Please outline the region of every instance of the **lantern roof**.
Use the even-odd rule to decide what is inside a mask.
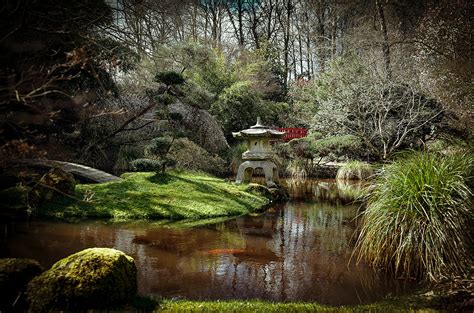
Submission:
[[[278,138],[282,137],[285,133],[286,132],[280,132],[280,131],[269,128],[261,123],[261,121],[260,117],[257,117],[257,123],[249,128],[249,129],[242,130],[238,132],[234,132],[232,133],[235,138],[246,138],[250,137],[254,138],[259,137],[267,137]]]

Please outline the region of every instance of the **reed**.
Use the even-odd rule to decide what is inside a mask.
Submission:
[[[470,154],[460,154],[448,156],[424,152],[416,152],[385,167],[380,176],[363,215],[362,225],[355,249],[359,261],[364,259],[373,266],[394,270],[396,275],[434,281],[453,275],[462,275],[472,263],[472,252],[473,194],[472,189],[474,166],[474,156]]]
[[[350,161],[338,169],[336,177],[337,180],[362,180],[367,179],[374,174],[374,172],[371,165],[367,163],[359,161]]]

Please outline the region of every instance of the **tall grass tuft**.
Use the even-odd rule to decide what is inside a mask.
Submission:
[[[350,161],[338,169],[336,177],[337,180],[361,180],[366,179],[373,175],[374,172],[370,164],[364,162],[358,161]]]
[[[355,250],[359,260],[364,259],[374,266],[393,270],[396,275],[436,281],[444,277],[464,274],[472,260],[472,252],[473,196],[472,188],[474,168],[474,156],[470,154],[461,154],[449,156],[424,152],[415,152],[410,156],[395,162],[385,168],[382,172],[363,216],[362,226]]]

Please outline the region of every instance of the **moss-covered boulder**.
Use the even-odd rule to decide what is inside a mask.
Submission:
[[[282,185],[277,185],[274,187],[269,187],[259,184],[253,183],[251,183],[247,185],[246,191],[256,193],[258,193],[270,199],[275,202],[277,202],[286,201],[289,197],[288,192],[285,187],[281,186]]]
[[[137,272],[133,258],[118,250],[106,248],[91,248],[76,253],[55,263],[52,268],[34,279],[29,283],[27,293],[31,312],[40,312],[52,310],[75,310],[108,308],[115,307],[128,301],[135,296],[137,289]]]
[[[6,258],[4,259],[0,259],[0,312],[15,310],[21,311],[23,303],[23,294],[29,281],[42,272],[42,268],[38,262],[30,259],[24,259]]]

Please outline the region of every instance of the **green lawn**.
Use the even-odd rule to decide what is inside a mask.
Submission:
[[[401,299],[374,303],[372,304],[349,306],[327,306],[316,303],[304,302],[291,302],[287,303],[279,302],[271,302],[256,300],[244,301],[246,300],[214,301],[188,301],[184,300],[176,301],[164,301],[155,312],[263,312],[332,312],[336,313],[351,312],[417,312],[438,312],[434,309],[431,309],[420,303],[415,303],[406,299]]]
[[[203,173],[177,172],[171,172],[166,174],[144,173],[127,173],[122,175],[123,180],[110,183],[77,185],[75,199],[65,197],[43,206],[35,211],[36,215],[63,218],[104,218],[127,219],[197,219],[241,215],[257,210],[269,202],[267,198],[260,194],[249,192],[246,185],[237,185]]]

